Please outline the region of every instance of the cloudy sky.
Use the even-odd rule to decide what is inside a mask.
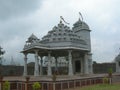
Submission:
[[[6,61],[5,63],[9,63],[11,61],[11,57],[13,57],[16,62],[24,63],[23,62],[23,56],[20,52],[23,48],[25,42],[29,36],[33,33],[39,38],[43,37],[48,31],[52,29],[52,27],[58,24],[60,20],[60,16],[63,16],[66,21],[70,23],[70,25],[71,29],[73,24],[74,23],[78,20],[79,16],[78,12],[81,12],[83,16],[85,22],[89,25],[91,30],[92,30],[91,34],[92,46],[93,60],[99,62],[109,62],[113,61],[115,56],[119,53],[120,41],[120,28],[119,30],[120,24],[120,9],[119,11],[120,5],[120,0],[0,0],[0,45],[3,47],[6,52],[4,56],[4,57]],[[33,61],[30,58],[29,61]]]

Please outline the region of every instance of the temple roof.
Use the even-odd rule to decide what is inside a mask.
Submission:
[[[75,32],[74,30],[70,29],[70,27],[62,23],[62,21],[60,21],[57,26],[54,26],[45,36],[44,35],[40,41],[33,33],[31,36],[30,36],[26,42],[26,43],[23,50],[26,51],[24,50],[28,50],[34,48],[50,49],[70,49],[68,48],[73,49],[86,50],[90,50],[87,48],[87,44],[86,41],[82,39],[80,35]],[[81,25],[81,21],[80,20],[78,21],[74,24],[74,27],[77,27],[77,25]],[[87,24],[83,22],[82,23],[82,27],[83,27],[87,29],[89,28]]]

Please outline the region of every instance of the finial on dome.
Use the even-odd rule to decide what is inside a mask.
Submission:
[[[62,23],[62,19],[60,17],[60,23]]]
[[[60,17],[60,22],[61,24],[63,20],[66,24],[70,24],[71,23],[67,23],[61,15]]]
[[[81,21],[80,17],[78,20],[79,21]]]
[[[79,12],[80,17],[79,17],[79,22],[81,20],[83,21],[83,16],[82,16],[81,12]],[[80,18],[82,18],[80,19]]]

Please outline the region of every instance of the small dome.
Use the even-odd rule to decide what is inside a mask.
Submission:
[[[38,39],[33,33],[28,39]]]
[[[80,27],[80,29],[88,29],[89,31],[89,26],[83,21],[80,20],[80,19],[75,23],[73,25],[74,27],[72,28]]]
[[[33,43],[32,42],[40,40],[33,34],[28,38],[29,39],[25,42]]]

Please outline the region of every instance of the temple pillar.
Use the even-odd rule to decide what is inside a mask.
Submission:
[[[116,61],[116,73],[119,73],[120,72],[119,61]]]
[[[58,64],[57,60],[57,56],[55,56],[55,71],[59,70],[58,69],[58,65],[57,62]]]
[[[73,74],[76,74],[76,68],[75,66],[76,62],[75,64],[76,60],[71,59],[73,60],[72,64],[73,68]]]
[[[38,50],[35,50],[35,65],[34,76],[39,76],[39,63],[38,54]]]
[[[52,75],[51,68],[51,52],[49,50],[48,55],[48,73],[47,71],[48,76]]]
[[[84,72],[84,62],[82,57],[81,62],[81,74],[85,73]]]
[[[43,57],[39,57],[41,58],[40,63],[40,75],[43,75],[43,69],[42,71],[43,65]]]
[[[93,68],[92,57],[92,53],[88,53],[88,63],[89,73],[92,74],[93,72]]]
[[[89,74],[88,67],[88,55],[89,54],[85,53],[84,60],[84,74]]]
[[[73,75],[73,71],[72,58],[72,50],[68,50],[68,54],[69,62],[69,68],[68,75],[72,76]]]
[[[27,53],[24,53],[24,67],[23,76],[27,76]]]

